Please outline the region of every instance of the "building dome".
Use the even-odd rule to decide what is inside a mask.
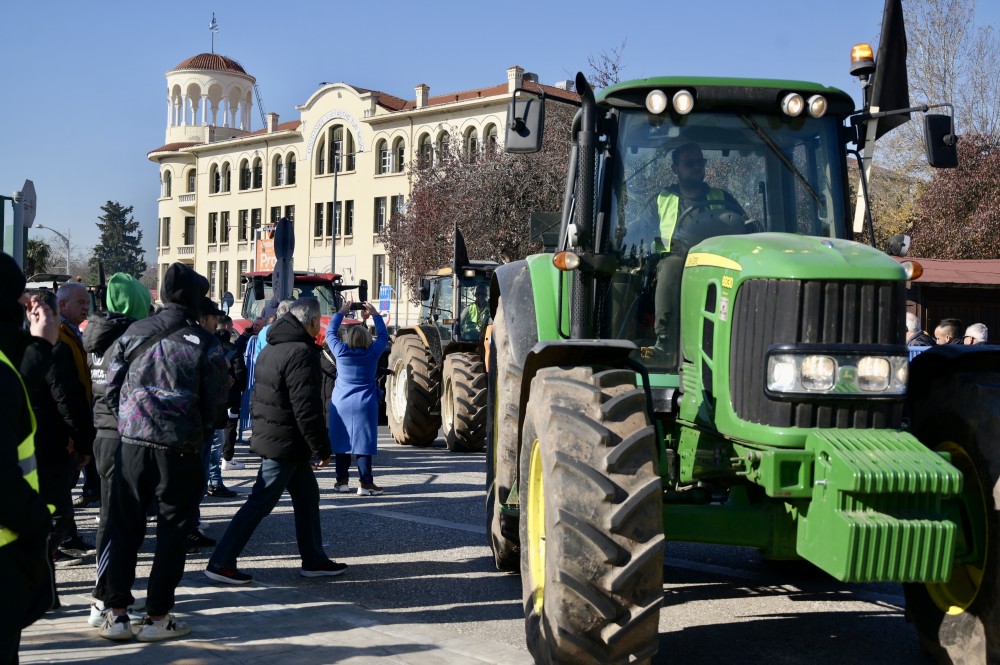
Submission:
[[[245,70],[239,63],[232,59],[215,53],[202,53],[185,60],[169,71],[192,70],[205,70],[235,73],[249,76]]]

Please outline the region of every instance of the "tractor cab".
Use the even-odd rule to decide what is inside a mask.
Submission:
[[[461,268],[457,275],[451,267],[439,269],[438,274],[421,280],[419,293],[421,301],[420,322],[437,327],[442,342],[469,342],[478,344],[489,316],[488,294],[491,276],[496,263],[487,261],[470,261],[468,265]]]

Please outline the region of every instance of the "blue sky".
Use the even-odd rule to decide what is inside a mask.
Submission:
[[[859,85],[848,75],[850,46],[875,39],[880,27],[883,0],[765,0],[717,0],[599,3],[586,0],[527,3],[382,0],[377,3],[219,1],[178,3],[24,0],[4,5],[0,68],[4,88],[0,110],[0,192],[8,196],[28,178],[33,179],[39,200],[36,222],[71,234],[74,251],[81,253],[98,242],[97,217],[107,199],[134,206],[147,250],[155,249],[157,168],[145,154],[164,143],[166,116],[165,72],[191,56],[211,50],[209,24],[214,10],[220,26],[214,50],[239,61],[257,80],[267,110],[279,113],[283,121],[299,118],[295,107],[305,102],[321,81],[341,81],[410,99],[417,83],[429,84],[432,95],[505,83],[505,69],[515,64],[538,74],[543,84],[573,78],[577,70],[587,71],[587,58],[626,43],[622,59],[626,78],[661,75],[729,75],[812,80],[844,89],[858,99]],[[980,0],[976,23],[1000,26],[1000,1]],[[62,246],[51,233],[39,229],[30,235]],[[261,127],[260,115],[254,110],[253,129]]]

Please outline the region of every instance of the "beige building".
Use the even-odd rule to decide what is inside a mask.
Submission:
[[[576,99],[568,81],[552,86],[539,85],[535,77],[516,66],[508,69],[506,83],[475,90],[432,96],[426,84],[415,85],[413,100],[343,83],[325,84],[298,108],[299,119],[281,123],[276,113],[267,114],[265,128],[252,130],[256,80],[235,61],[217,54],[201,54],[187,59],[167,73],[167,113],[166,144],[148,153],[148,158],[159,165],[160,188],[157,253],[160,279],[170,262],[186,262],[210,279],[212,298],[218,301],[227,290],[236,296],[235,312],[240,312],[242,272],[271,269],[267,265],[256,265],[255,242],[257,235],[284,215],[295,223],[295,270],[339,273],[346,284],[368,279],[371,299],[377,298],[380,285],[396,285],[377,232],[410,197],[409,165],[415,154],[432,158],[457,140],[466,152],[503,139],[507,103],[515,87],[544,91],[547,95]],[[393,298],[391,324],[414,322],[417,308],[408,306],[408,294],[400,293],[398,317]],[[441,256],[441,265],[447,264],[451,257]]]

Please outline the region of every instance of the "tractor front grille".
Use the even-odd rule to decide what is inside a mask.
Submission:
[[[730,380],[733,409],[738,416],[747,421],[778,427],[829,428],[895,428],[901,424],[903,400],[807,398],[783,401],[770,398],[765,394],[766,350],[773,344],[821,344],[838,345],[903,344],[905,324],[905,288],[902,282],[819,280],[756,279],[743,283],[738,290],[732,317]]]

